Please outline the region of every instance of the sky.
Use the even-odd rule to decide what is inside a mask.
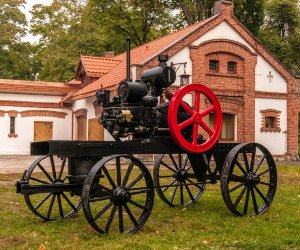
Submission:
[[[21,10],[26,16],[26,18],[28,22],[29,23],[31,19],[31,15],[29,11],[32,9],[33,5],[37,4],[50,5],[52,1],[53,0],[27,0],[25,6],[24,4],[24,8],[21,8]],[[28,34],[21,40],[25,41],[32,42],[30,43],[38,42],[39,38],[40,37],[36,37],[30,34]]]

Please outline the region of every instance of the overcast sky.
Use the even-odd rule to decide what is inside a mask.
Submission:
[[[27,0],[25,6],[25,8],[21,8],[21,11],[25,13],[28,23],[29,23],[31,18],[31,14],[28,12],[32,9],[33,5],[37,4],[50,5],[52,1],[53,0]],[[26,41],[30,41],[29,42],[33,43],[38,41],[38,37],[35,37],[29,34],[22,40]]]

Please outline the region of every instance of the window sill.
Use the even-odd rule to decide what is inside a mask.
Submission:
[[[261,128],[261,132],[272,132],[277,133],[281,132],[281,128]]]
[[[7,135],[9,136],[7,137],[12,138],[17,138],[18,136],[18,135],[14,133],[11,133]]]

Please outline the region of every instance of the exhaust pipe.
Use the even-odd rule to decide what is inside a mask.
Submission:
[[[126,81],[130,81],[131,80],[130,77],[130,44],[131,38],[126,38]]]

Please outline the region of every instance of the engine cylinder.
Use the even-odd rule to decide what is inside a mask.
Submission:
[[[151,84],[152,88],[154,88],[154,93],[157,97],[158,96],[160,95],[163,88],[166,88],[170,86],[175,82],[176,78],[176,73],[173,68],[169,66],[165,66],[163,67],[159,66],[159,67],[152,68],[144,71],[141,76],[141,80],[145,83]]]
[[[122,102],[133,103],[141,102],[142,98],[148,93],[147,86],[146,84],[141,83],[137,82],[123,81],[121,82],[120,83],[118,89],[118,95],[121,97],[122,101]]]

